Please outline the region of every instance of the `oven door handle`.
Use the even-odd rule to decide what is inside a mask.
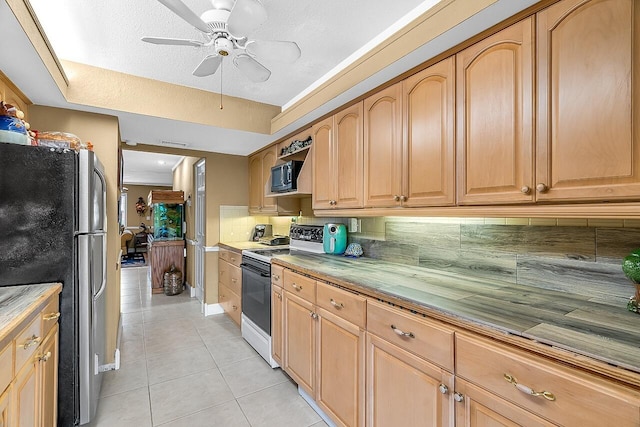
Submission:
[[[270,277],[270,273],[267,273],[261,270],[257,269],[249,264],[241,263],[240,266],[249,270],[253,271],[253,272],[261,275],[261,277]]]

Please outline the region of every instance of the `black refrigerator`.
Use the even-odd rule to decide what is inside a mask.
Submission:
[[[63,427],[88,423],[95,414],[101,383],[101,367],[105,362],[106,214],[106,186],[103,167],[93,152],[0,143],[0,286],[8,286],[55,282],[63,283],[60,301],[58,392],[58,426]]]

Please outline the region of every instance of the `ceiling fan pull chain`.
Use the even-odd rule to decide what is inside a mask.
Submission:
[[[220,83],[221,81],[220,90],[220,110],[224,109],[223,108],[223,104],[222,85],[223,64],[221,62],[220,67]]]

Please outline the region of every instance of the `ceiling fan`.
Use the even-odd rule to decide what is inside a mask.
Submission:
[[[180,0],[157,0],[188,23],[203,33],[204,41],[196,40],[156,37],[143,37],[142,41],[154,44],[201,47],[213,47],[214,53],[207,55],[193,71],[194,76],[202,77],[214,74],[221,65],[223,58],[233,54],[233,64],[249,79],[254,82],[263,82],[269,79],[272,72],[259,62],[255,57],[276,60],[288,63],[293,63],[301,56],[301,50],[295,42],[287,41],[275,41],[253,40],[247,38],[247,34],[266,21],[267,15],[265,8],[258,0],[212,0],[213,9],[205,11],[200,17]]]

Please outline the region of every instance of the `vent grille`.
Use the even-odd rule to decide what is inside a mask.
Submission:
[[[166,145],[178,147],[187,147],[188,144],[186,143],[170,141],[161,140],[163,141],[160,141],[162,145]]]
[[[226,32],[227,30],[226,26],[227,28],[226,22],[215,21],[213,22],[208,22],[207,24],[212,31],[212,32],[216,32],[221,31]]]

